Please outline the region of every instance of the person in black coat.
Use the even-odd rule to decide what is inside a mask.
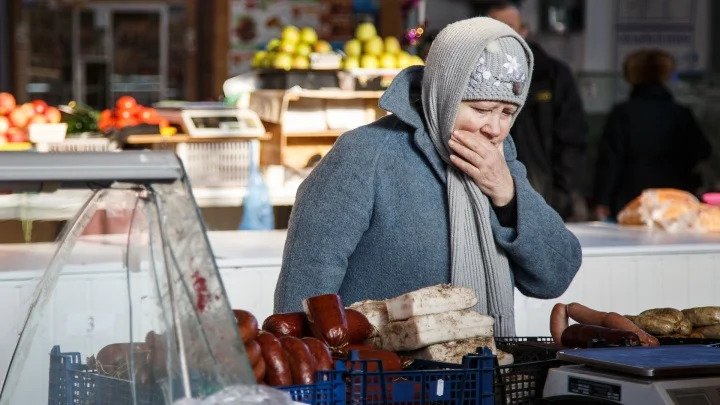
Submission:
[[[587,208],[581,192],[585,161],[585,152],[587,141],[587,122],[582,101],[578,92],[573,75],[568,65],[546,53],[538,44],[528,40],[535,62],[535,68],[526,104],[516,120],[512,135],[516,143],[518,158],[526,165],[530,182],[534,189],[567,221],[587,220]],[[509,1],[486,2],[480,13],[506,23],[527,40],[528,31],[523,22],[518,6]]]
[[[614,106],[608,117],[599,146],[596,168],[595,193],[596,206],[595,213],[598,220],[614,219],[623,207],[646,188],[675,188],[695,193],[700,185],[700,177],[692,171],[700,161],[710,156],[711,147],[697,123],[690,109],[676,103],[666,85],[674,69],[674,58],[669,54],[661,50],[652,49],[635,51],[627,57],[624,64],[625,79],[633,86],[628,100]]]

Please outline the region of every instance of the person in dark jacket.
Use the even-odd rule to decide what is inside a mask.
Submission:
[[[525,107],[518,117],[511,132],[517,148],[518,158],[526,165],[530,183],[566,221],[578,221],[587,219],[587,208],[581,191],[584,170],[587,139],[587,122],[581,99],[577,90],[572,72],[566,64],[546,53],[537,43],[527,41],[534,55],[535,65],[532,81]],[[523,21],[518,7],[509,1],[499,1],[486,4],[482,12],[487,16],[508,24],[527,40],[528,30]]]
[[[471,288],[479,299],[474,309],[494,317],[496,335],[514,336],[514,287],[525,295],[540,298],[556,298],[566,290],[580,266],[582,257],[578,239],[566,228],[561,218],[528,183],[524,166],[518,160],[509,131],[526,98],[532,72],[532,55],[524,40],[508,26],[491,18],[479,17],[452,23],[443,29],[432,43],[425,67],[415,66],[400,72],[380,100],[380,107],[392,114],[342,135],[299,188],[290,220],[281,271],[275,293],[275,312],[301,311],[303,299],[320,294],[338,293],[346,305],[363,300],[384,300],[427,286],[446,283]]]
[[[700,177],[693,172],[697,163],[710,156],[711,147],[697,123],[690,109],[676,103],[666,85],[674,70],[674,59],[668,52],[655,49],[635,51],[627,57],[624,64],[625,79],[633,86],[628,100],[616,105],[609,114],[599,146],[595,184],[596,216],[598,220],[614,219],[622,208],[645,189],[665,187],[695,192],[700,185]]]

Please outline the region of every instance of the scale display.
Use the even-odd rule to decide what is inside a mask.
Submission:
[[[253,112],[249,110],[232,109],[197,110],[187,109],[182,111],[182,120],[187,132],[190,136],[205,137],[214,137],[237,136],[257,137],[265,135],[265,129],[257,115]]]

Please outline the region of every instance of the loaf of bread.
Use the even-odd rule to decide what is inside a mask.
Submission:
[[[682,190],[667,188],[660,188],[656,189],[646,189],[637,197],[625,206],[618,214],[618,223],[625,225],[643,225],[653,228],[660,228],[671,232],[698,229],[698,220],[701,204],[697,198],[692,194]]]
[[[707,204],[700,204],[696,225],[696,230],[703,232],[720,232],[720,206],[715,206]]]

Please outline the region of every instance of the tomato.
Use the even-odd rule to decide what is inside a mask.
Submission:
[[[121,110],[132,110],[138,105],[136,99],[130,96],[121,96],[116,102],[116,109]]]
[[[154,125],[159,123],[160,117],[157,112],[154,108],[144,108],[141,112],[138,117],[141,122],[148,124],[152,124]]]

